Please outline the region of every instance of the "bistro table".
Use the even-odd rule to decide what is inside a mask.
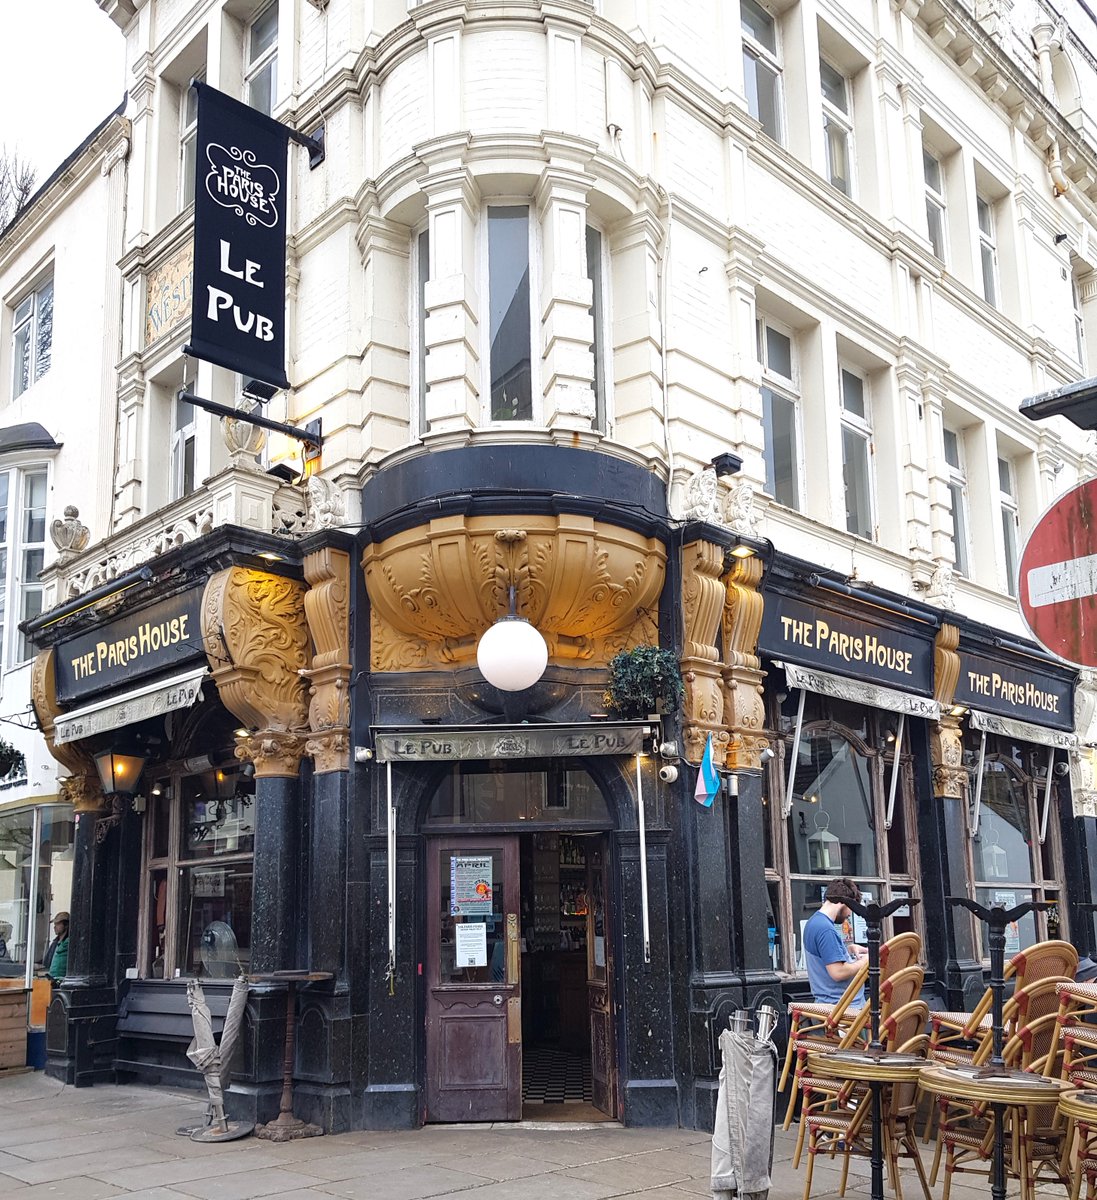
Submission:
[[[1080,1123],[1089,1130],[1097,1131],[1097,1090],[1071,1090],[1063,1093],[1059,1100],[1059,1113],[1068,1120],[1068,1141],[1061,1161],[1064,1169],[1070,1168],[1068,1176],[1071,1181],[1070,1200],[1077,1200],[1084,1172],[1083,1161],[1093,1162],[1093,1153],[1087,1153],[1087,1145],[1082,1135],[1075,1135],[1075,1126]]]
[[[298,984],[330,980],[335,976],[329,972],[312,972],[305,970],[285,970],[248,975],[249,983],[286,984],[286,1013],[284,1039],[283,1083],[278,1116],[274,1120],[255,1128],[255,1137],[279,1142],[322,1135],[323,1129],[295,1117],[293,1111],[293,1076],[295,1061],[296,991]]]
[[[873,1097],[874,1119],[884,1108],[881,1094],[885,1086],[918,1081],[926,1062],[925,1056],[886,1050],[870,1046],[831,1051],[812,1051],[806,1055],[807,1074],[815,1077],[868,1084]],[[878,1163],[882,1172],[882,1122],[875,1118],[872,1123],[872,1140],[871,1153],[874,1169]],[[920,1160],[915,1156],[915,1163],[924,1193],[929,1196],[929,1188]],[[873,1189],[882,1192],[882,1182]],[[890,1127],[886,1135],[891,1136]]]
[[[1022,1198],[1030,1194],[1027,1183],[1029,1160],[1028,1139],[1024,1136],[1024,1125],[1031,1111],[1041,1107],[1056,1106],[1069,1085],[1063,1081],[1020,1070],[967,1065],[957,1066],[930,1065],[923,1068],[919,1076],[919,1084],[923,1089],[936,1095],[955,1098],[964,1101],[990,1105],[999,1120],[1005,1108],[1015,1110],[1019,1127],[1017,1172],[1021,1182]]]

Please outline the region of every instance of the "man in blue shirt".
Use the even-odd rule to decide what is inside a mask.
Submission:
[[[803,943],[809,980],[814,1000],[818,1003],[834,1004],[841,998],[849,981],[863,966],[867,951],[857,946],[847,947],[838,927],[851,916],[850,901],[860,902],[860,890],[853,880],[843,877],[831,881],[827,887],[821,907],[804,925]],[[864,988],[852,1002],[854,1007],[864,1005]]]

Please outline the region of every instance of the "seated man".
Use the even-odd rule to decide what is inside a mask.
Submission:
[[[822,906],[804,925],[803,940],[806,965],[813,997],[816,1003],[834,1004],[841,998],[849,981],[864,964],[866,951],[860,947],[847,947],[839,929],[840,925],[850,917],[849,901],[860,902],[860,890],[853,880],[843,877],[831,881],[826,889]],[[863,987],[853,1002],[854,1007],[862,1006],[865,1000]]]

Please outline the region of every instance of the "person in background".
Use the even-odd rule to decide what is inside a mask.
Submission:
[[[54,936],[48,946],[43,959],[43,969],[54,982],[59,982],[67,972],[69,944],[69,912],[63,911],[56,915],[53,922]]]
[[[816,1003],[834,1004],[841,998],[850,980],[862,967],[867,952],[861,947],[846,945],[839,928],[851,916],[850,901],[860,902],[860,890],[854,881],[845,876],[828,883],[821,908],[805,923],[803,937],[806,965],[813,997]],[[854,1007],[864,1005],[864,988],[853,1001]]]

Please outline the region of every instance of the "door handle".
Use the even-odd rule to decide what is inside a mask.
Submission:
[[[505,998],[500,994],[495,994],[492,998],[492,1002],[496,1007],[501,1007]]]

